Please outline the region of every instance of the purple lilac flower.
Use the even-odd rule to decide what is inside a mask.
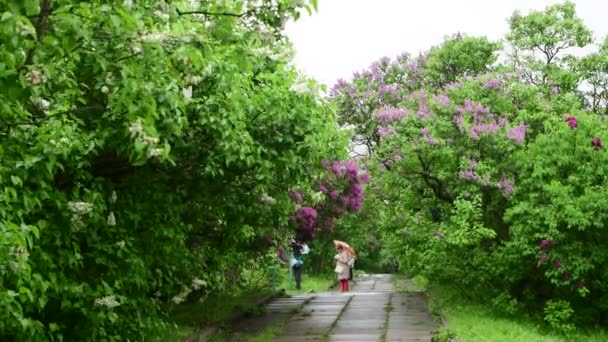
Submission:
[[[449,90],[460,88],[463,86],[462,82],[458,81],[455,82],[451,83],[450,83],[444,86],[444,89]]]
[[[508,120],[507,120],[506,116],[501,116],[498,120],[498,126],[502,128],[503,127],[504,127],[508,124]]]
[[[341,166],[339,162],[338,161],[334,161],[332,164],[331,168],[331,172],[335,173],[333,174],[341,175],[343,171]]]
[[[484,84],[483,88],[488,89],[499,88],[500,84],[500,80],[498,79],[490,79]]]
[[[288,194],[291,199],[295,202],[298,203],[302,203],[303,199],[303,197],[301,193],[296,191],[290,191]]]
[[[451,102],[448,96],[444,94],[440,94],[442,95],[438,95],[434,96],[434,100],[442,106],[445,107],[449,107],[451,103]]]
[[[326,219],[325,223],[325,227],[329,230],[333,230],[334,224],[333,218],[330,217]]]
[[[364,173],[360,175],[359,178],[361,182],[365,183],[369,182],[369,175],[366,173]]]
[[[521,144],[524,141],[526,132],[526,126],[523,122],[518,126],[510,129],[510,130],[506,132],[506,137],[509,138],[514,139],[517,144]]]
[[[426,102],[426,94],[424,90],[420,90],[419,101],[418,118],[420,119],[424,119],[428,118],[428,108]]]
[[[399,85],[380,85],[378,89],[378,95],[382,97],[388,94],[389,94],[394,101],[398,98],[398,93]]]
[[[562,263],[560,259],[556,259],[553,264],[554,268],[560,268],[562,265]]]
[[[548,246],[548,240],[543,239],[543,240],[540,241],[539,246],[540,249],[546,249]]]
[[[504,173],[501,175],[501,179],[499,183],[497,183],[496,187],[503,190],[504,192],[504,196],[507,197],[512,194],[514,185],[514,181],[512,180],[507,179]]]
[[[560,92],[560,88],[556,86],[554,86],[551,91],[552,95],[556,95]]]
[[[301,229],[312,230],[316,225],[316,220],[318,215],[316,210],[311,207],[304,206],[299,209],[290,219]]]
[[[598,137],[594,137],[592,141],[592,143],[593,147],[597,150],[600,150],[602,147],[602,142],[600,138]]]
[[[565,121],[569,124],[570,128],[574,129],[575,128],[576,128],[578,124],[577,123],[577,119],[572,116],[568,116]]]
[[[394,108],[394,107],[385,106],[380,109],[376,115],[376,119],[387,122],[394,122],[402,119],[408,112],[407,110],[403,109]]]
[[[469,169],[474,170],[478,164],[478,161],[474,159],[471,159],[469,165]]]
[[[545,261],[548,259],[548,255],[546,253],[542,253],[541,255],[540,253],[539,259],[541,263],[547,262]]]
[[[565,280],[569,280],[570,278],[570,273],[566,271],[562,273],[562,279]]]
[[[397,134],[396,130],[391,126],[379,126],[378,129],[378,133],[381,137],[385,137],[395,135]]]
[[[348,87],[349,84],[343,79],[338,79],[337,83],[331,88],[330,93],[330,97],[335,97],[337,96],[341,93],[344,88]]]
[[[577,287],[580,288],[584,288],[586,285],[584,280],[581,280],[577,282]]]
[[[477,181],[481,178],[471,170],[467,170],[465,171],[460,171],[459,173],[459,177],[464,179],[468,179],[472,181]]]
[[[457,114],[454,118],[454,121],[460,131],[462,132],[464,128],[463,121],[464,123],[464,114],[462,108],[458,107],[460,108],[457,108]]]
[[[356,180],[357,176],[359,172],[358,166],[356,161],[352,160],[348,160],[348,161],[343,162],[343,166],[345,169],[348,176],[350,180]]]
[[[432,137],[429,132],[429,129],[425,127],[421,131],[421,135],[426,139],[428,144],[430,145],[434,144],[434,141]]]

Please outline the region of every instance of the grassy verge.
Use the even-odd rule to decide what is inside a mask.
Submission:
[[[168,329],[162,339],[165,341],[182,341],[186,338],[193,335],[202,327],[221,326],[238,315],[256,315],[263,314],[263,307],[259,306],[260,301],[274,293],[269,289],[265,290],[247,291],[239,293],[227,294],[223,294],[208,298],[203,302],[183,303],[172,308],[168,313],[175,325],[173,329]]]
[[[490,342],[563,342],[578,341],[593,342],[608,341],[608,332],[602,331],[578,332],[566,337],[549,331],[542,323],[525,316],[516,317],[506,316],[490,306],[464,300],[458,291],[448,286],[432,285],[430,289],[431,297],[431,310],[437,319],[441,314],[447,321],[447,325],[441,328],[434,341],[482,342],[486,341]],[[425,285],[423,278],[413,282],[417,286]]]
[[[334,274],[328,275],[314,275],[302,274],[301,290],[295,290],[295,282],[293,279],[290,286],[288,278],[284,279],[283,280],[280,285],[279,288],[285,289],[287,294],[294,294],[310,292],[323,292],[328,291],[329,288],[334,285],[336,280]]]

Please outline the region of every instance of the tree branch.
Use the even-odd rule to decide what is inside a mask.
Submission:
[[[182,16],[187,15],[197,14],[201,14],[209,16],[226,16],[240,18],[245,16],[251,12],[247,11],[242,13],[220,12],[211,12],[202,10],[190,11],[180,11],[179,8],[176,8],[178,15]]]

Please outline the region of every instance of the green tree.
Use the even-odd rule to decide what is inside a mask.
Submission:
[[[511,43],[513,64],[527,75],[527,81],[537,85],[546,85],[550,82],[557,82],[559,77],[553,74],[558,73],[563,66],[560,56],[564,51],[576,47],[584,47],[592,42],[592,33],[576,15],[574,2],[569,1],[563,3],[549,6],[543,11],[532,11],[525,16],[516,11],[509,20],[510,31],[506,38]]]
[[[608,38],[606,38],[599,51],[583,57],[577,62],[576,69],[581,78],[581,84],[580,88],[585,100],[586,107],[593,112],[604,115],[608,114]]]
[[[336,158],[344,152],[345,136],[339,132],[331,107],[319,97],[316,82],[302,78],[289,64],[290,46],[280,32],[285,22],[314,5],[288,0],[252,2],[140,1],[101,2],[57,0],[10,0],[0,4],[0,87],[0,182],[2,186],[0,212],[0,338],[4,340],[138,340],[167,326],[161,308],[184,300],[202,298],[233,283],[252,260],[264,257],[282,234],[276,227],[285,226],[294,207],[286,194],[291,187],[310,184],[322,158]]]
[[[465,37],[460,34],[458,34],[447,40],[440,46],[432,49],[428,53],[428,59],[425,67],[428,85],[439,88],[449,83],[457,81],[462,75],[469,75],[473,76],[488,72],[497,59],[498,53],[501,47],[500,43],[490,42],[486,37]]]

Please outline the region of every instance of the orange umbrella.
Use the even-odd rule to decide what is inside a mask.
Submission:
[[[333,241],[336,248],[340,248],[340,247],[347,252],[350,256],[351,257],[356,257],[356,254],[354,250],[351,246],[346,243],[342,241],[336,240]]]

